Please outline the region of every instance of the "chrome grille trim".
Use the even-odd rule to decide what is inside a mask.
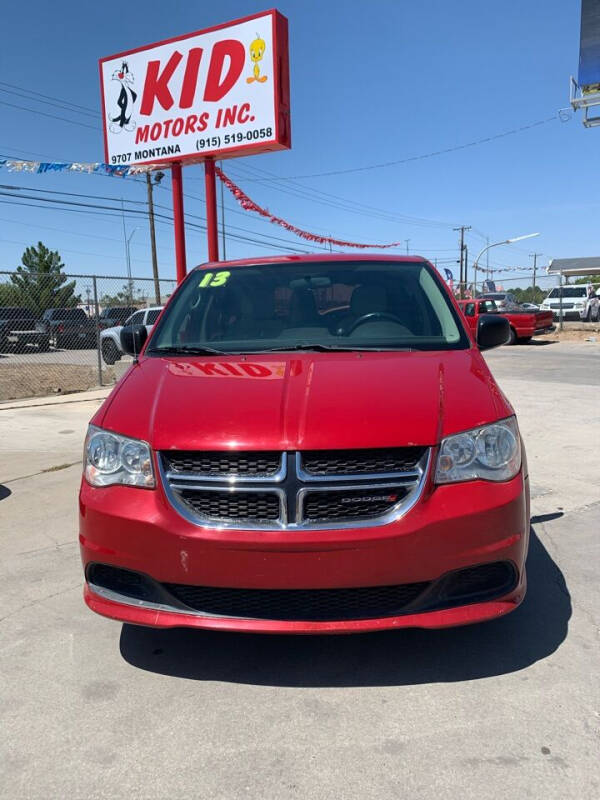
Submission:
[[[215,530],[305,531],[318,530],[335,530],[369,528],[384,525],[397,521],[411,510],[421,497],[430,469],[432,448],[428,448],[415,468],[404,472],[324,476],[307,475],[301,468],[301,453],[282,453],[280,471],[269,478],[241,476],[218,477],[176,473],[165,471],[161,454],[157,453],[158,471],[164,491],[171,506],[189,522],[200,528]],[[279,499],[280,516],[278,520],[254,520],[204,517],[192,510],[179,495],[179,491],[189,491],[194,489],[199,491],[230,492],[264,492],[277,494]],[[308,493],[332,491],[336,492],[365,490],[397,489],[401,488],[407,492],[394,506],[384,513],[368,517],[351,517],[333,520],[304,518],[304,502]]]
[[[180,483],[171,482],[163,479],[163,486],[171,503],[176,510],[190,522],[203,528],[241,530],[251,529],[270,530],[281,530],[287,527],[287,508],[285,492],[281,488],[273,487],[242,486],[237,484],[233,485],[211,486],[204,485],[199,479],[194,486],[191,481]],[[202,516],[197,512],[192,511],[184,500],[177,494],[177,490],[189,490],[195,488],[203,492],[224,492],[269,493],[278,495],[280,516],[278,521],[268,519],[262,520],[258,519],[250,521],[244,519],[218,518],[207,516]],[[167,478],[168,474],[161,471],[161,477]]]
[[[284,451],[280,457],[280,466],[276,473],[270,473],[255,475],[247,475],[236,473],[218,475],[214,475],[203,473],[185,473],[177,471],[168,471],[164,473],[169,480],[175,481],[204,482],[203,481],[234,484],[243,481],[244,483],[259,482],[263,483],[267,481],[277,483],[284,481],[287,473],[287,464]]]
[[[319,482],[332,484],[336,482],[382,480],[386,480],[390,479],[409,482],[419,479],[421,473],[419,469],[391,472],[336,474],[321,475],[305,471],[302,466],[302,455],[300,451],[296,451],[296,468],[298,476],[302,481],[308,483]]]

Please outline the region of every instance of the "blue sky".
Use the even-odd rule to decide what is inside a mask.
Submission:
[[[308,229],[358,241],[379,242],[410,239],[409,249],[456,270],[458,234],[452,228],[463,223],[474,227],[467,237],[471,259],[484,243],[539,230],[538,239],[492,250],[489,258],[495,266],[527,266],[534,248],[546,258],[597,255],[598,199],[594,181],[600,154],[600,131],[584,129],[578,116],[561,123],[556,112],[568,105],[568,78],[578,70],[579,4],[576,0],[508,0],[498,3],[475,0],[370,0],[283,0],[276,6],[289,19],[293,142],[291,151],[227,161],[226,170],[251,196],[274,213]],[[64,111],[20,96],[8,84],[100,110],[97,58],[266,9],[269,5],[250,0],[182,1],[133,0],[95,4],[58,0],[52,3],[23,1],[4,5],[0,82],[0,106],[0,154],[19,158],[103,161],[100,122],[94,116]],[[10,201],[0,203],[0,270],[16,267],[25,246],[40,239],[61,253],[70,272],[118,275],[126,271],[121,218],[15,205]],[[31,175],[1,171],[2,184],[145,201],[144,183],[85,174]],[[227,256],[242,257],[277,252],[280,247],[307,248],[301,241],[241,210],[230,196],[226,201],[226,219],[238,236],[280,238],[258,244],[227,239]],[[339,175],[272,181],[264,178],[311,175],[418,156],[509,131],[555,116],[552,121],[489,143],[399,165]],[[132,271],[139,276],[151,274],[147,223],[127,218],[127,234],[139,226],[132,239]],[[202,167],[185,168],[186,212],[204,217]],[[163,277],[174,277],[173,234],[168,224],[158,225],[159,267]],[[206,259],[204,234],[189,230],[188,265]],[[170,206],[169,182],[156,192],[156,202]],[[59,120],[12,107],[8,103],[55,115]],[[350,209],[316,191],[347,199]]]

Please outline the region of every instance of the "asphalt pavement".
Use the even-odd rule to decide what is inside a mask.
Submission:
[[[343,637],[282,637],[135,628],[95,616],[84,606],[77,542],[77,494],[84,429],[104,392],[56,399],[50,407],[31,400],[0,409],[0,718],[0,795],[9,798],[218,798],[361,798],[427,800],[434,798],[528,798],[594,800],[600,796],[598,737],[600,731],[598,661],[600,487],[597,476],[600,451],[599,344],[560,344],[497,349],[486,356],[502,388],[516,408],[527,448],[532,484],[532,541],[528,567],[529,589],[524,605],[510,616],[484,625],[441,631],[412,630]]]

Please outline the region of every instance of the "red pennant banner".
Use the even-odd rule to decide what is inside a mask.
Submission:
[[[266,218],[271,222],[280,226],[303,239],[314,242],[352,248],[365,249],[370,248],[383,249],[401,246],[402,242],[394,242],[383,244],[368,244],[345,241],[309,232],[299,228],[263,208],[256,203],[219,168],[215,165],[215,172],[243,209],[257,213]]]

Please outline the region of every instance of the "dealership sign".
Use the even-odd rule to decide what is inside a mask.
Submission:
[[[115,165],[201,161],[208,157],[225,158],[286,148],[290,148],[289,86],[287,20],[276,11],[269,11],[212,28],[101,59],[100,70],[106,163]]]

